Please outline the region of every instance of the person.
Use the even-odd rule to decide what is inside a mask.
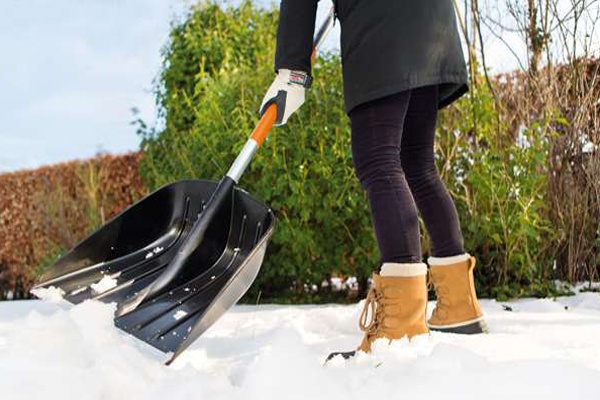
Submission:
[[[359,324],[365,335],[357,349],[369,353],[374,340],[382,338],[392,340],[424,334],[430,330],[469,334],[486,332],[487,328],[475,291],[473,275],[476,258],[465,252],[459,220],[454,203],[440,178],[434,162],[434,140],[438,110],[452,103],[467,91],[468,76],[460,42],[452,0],[334,0],[335,14],[341,25],[341,47],[345,108],[351,127],[352,158],[356,174],[367,195],[380,256],[379,272],[375,272]],[[285,124],[289,118],[304,102],[305,91],[311,82],[311,52],[318,0],[281,0],[275,62],[276,76],[261,105],[261,115],[272,102],[277,105],[277,125]],[[426,321],[427,291],[427,265],[423,262],[418,217],[420,211],[430,238],[429,274],[438,302],[430,318]],[[346,358],[355,354],[356,350],[338,353]]]

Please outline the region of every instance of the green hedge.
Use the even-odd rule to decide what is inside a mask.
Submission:
[[[287,125],[273,132],[239,184],[273,208],[278,218],[278,223],[259,277],[248,298],[256,298],[262,292],[262,299],[322,301],[332,298],[319,292],[307,297],[303,289],[305,284],[319,284],[333,273],[366,277],[376,263],[377,255],[365,198],[353,174],[350,152],[350,136],[343,108],[343,96],[339,61],[336,56],[324,55],[314,68],[315,81],[304,107]],[[216,179],[222,177],[242,147],[257,121],[257,113],[263,94],[275,75],[272,69],[277,18],[277,12],[256,9],[248,2],[239,7],[225,10],[211,3],[196,7],[186,20],[172,29],[170,44],[165,48],[165,62],[157,95],[166,119],[165,128],[157,132],[145,130],[143,149],[146,155],[141,166],[142,175],[148,184],[155,188],[177,179],[198,177]]]
[[[333,276],[356,276],[362,289],[379,259],[365,196],[354,174],[351,158],[348,120],[343,109],[343,93],[339,55],[321,54],[314,68],[314,84],[307,96],[307,102],[285,127],[277,128],[260,151],[240,184],[274,209],[279,221],[260,274],[246,301],[312,302],[342,300],[338,293],[321,288],[321,282]],[[218,179],[225,173],[257,121],[257,110],[263,95],[274,76],[272,68],[278,13],[274,10],[259,9],[247,1],[237,8],[224,8],[212,2],[205,2],[192,8],[184,21],[173,26],[168,44],[164,50],[164,63],[156,87],[156,95],[164,125],[158,128],[149,128],[139,120],[145,155],[140,170],[147,185],[156,188],[177,179],[198,177]],[[551,286],[546,268],[550,262],[542,244],[548,232],[548,221],[542,217],[544,173],[542,166],[545,151],[535,129],[525,129],[523,135],[534,141],[536,146],[520,147],[507,142],[498,147],[497,117],[490,94],[478,89],[443,113],[440,121],[438,159],[443,176],[456,199],[463,226],[467,250],[479,256],[478,285],[483,295],[502,297],[535,293],[545,294]],[[423,237],[425,251],[428,240]]]
[[[480,263],[476,277],[480,291],[487,295],[501,299],[523,296],[546,296],[555,292],[552,270],[555,238],[548,218],[546,201],[547,169],[546,161],[551,132],[548,121],[531,121],[531,126],[524,126],[516,136],[511,134],[510,129],[499,117],[492,94],[487,87],[478,87],[460,100],[450,109],[442,113],[438,126],[438,137],[436,152],[438,156],[438,167],[446,184],[454,199],[459,213],[466,249],[477,256]]]

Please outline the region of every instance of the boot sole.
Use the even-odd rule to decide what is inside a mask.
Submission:
[[[334,352],[330,354],[329,354],[324,363],[325,364],[335,357],[339,355],[340,355],[346,360],[351,358],[355,356],[357,352],[358,351],[350,351],[346,352]]]
[[[464,334],[473,334],[490,333],[486,322],[483,318],[479,320],[474,322],[468,322],[463,325],[441,326],[436,326],[428,325],[429,329],[433,331],[443,332],[447,333]]]

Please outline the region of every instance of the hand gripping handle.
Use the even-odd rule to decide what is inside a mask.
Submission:
[[[270,105],[262,116],[251,135],[251,138],[256,141],[259,147],[263,144],[271,129],[274,125],[277,115],[277,108],[276,104]],[[327,35],[334,23],[334,8],[332,7],[326,19],[317,32],[313,41],[313,50],[311,54],[311,62],[314,62],[319,47]]]
[[[277,106],[273,103],[266,109],[242,150],[228,171],[227,176],[238,182],[256,152],[263,144],[275,123],[277,116]],[[313,50],[311,56],[311,61],[314,62],[318,48],[322,43],[327,34],[333,25],[335,20],[334,8],[332,6],[327,18],[321,26],[314,38],[313,43]]]

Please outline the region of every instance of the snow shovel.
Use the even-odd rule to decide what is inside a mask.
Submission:
[[[88,299],[117,303],[115,326],[166,353],[171,353],[168,365],[188,347],[245,294],[257,276],[264,257],[268,241],[273,232],[276,217],[269,208],[236,185],[258,149],[264,142],[277,117],[276,105],[272,105],[264,113],[250,137],[225,176],[220,182],[197,180],[178,181],[159,189],[145,197],[108,222],[62,257],[41,276],[40,283],[33,289],[55,287],[62,289],[66,301],[76,304]],[[313,56],[334,22],[334,16],[332,11],[315,37]]]

